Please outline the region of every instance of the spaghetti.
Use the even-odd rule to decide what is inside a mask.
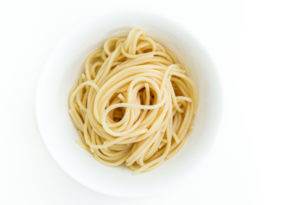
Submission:
[[[126,36],[108,38],[102,47],[97,49],[88,56],[85,62],[85,68],[78,81],[72,90],[69,97],[69,112],[73,122],[79,134],[82,146],[99,161],[105,164],[115,166],[123,165],[137,172],[141,172],[153,169],[174,155],[183,145],[191,128],[197,108],[198,97],[196,89],[185,68],[168,49],[145,34],[143,30],[134,27]]]

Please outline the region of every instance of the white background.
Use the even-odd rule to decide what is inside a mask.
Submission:
[[[128,0],[118,1],[110,0],[102,1],[96,0],[60,1],[56,0],[44,1],[6,1],[0,0],[0,158],[0,204],[107,204],[216,204],[293,204],[293,198],[293,21],[293,7],[290,1],[257,1],[224,0],[220,1],[204,0],[200,1]],[[91,191],[69,178],[56,164],[43,145],[37,129],[34,114],[35,86],[43,64],[56,44],[72,27],[95,16],[115,10],[142,10],[157,13],[177,21],[189,29],[206,48],[217,66],[222,84],[224,105],[222,122],[209,158],[203,164],[205,172],[201,175],[201,180],[190,182],[189,188],[162,196],[129,199],[123,198],[113,198]]]

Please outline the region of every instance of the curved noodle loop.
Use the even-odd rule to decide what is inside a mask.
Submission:
[[[114,166],[123,165],[138,172],[146,171],[156,167],[176,153],[184,143],[188,133],[191,128],[197,108],[197,92],[184,67],[167,48],[146,35],[144,31],[134,27],[127,36],[109,38],[102,47],[97,49],[88,56],[85,62],[85,69],[70,94],[69,101],[69,113],[80,136],[82,146],[93,155],[95,159],[105,164]]]

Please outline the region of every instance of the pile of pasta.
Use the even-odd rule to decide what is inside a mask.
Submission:
[[[102,46],[89,54],[84,63],[84,70],[72,90],[69,97],[69,112],[73,122],[79,134],[82,146],[97,160],[105,164],[115,166],[124,166],[137,172],[142,172],[150,170],[158,166],[171,157],[180,149],[185,142],[192,127],[197,108],[198,100],[197,90],[187,70],[176,58],[173,53],[161,44],[150,37],[142,30],[138,28],[132,28],[126,36],[112,37],[106,40]]]

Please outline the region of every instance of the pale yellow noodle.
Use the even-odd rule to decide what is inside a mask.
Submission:
[[[81,146],[92,154],[95,159],[107,165],[117,166],[122,165],[137,172],[148,171],[158,166],[175,154],[182,146],[186,140],[188,133],[191,129],[198,105],[198,95],[197,90],[186,69],[167,48],[147,35],[144,31],[138,28],[133,28],[127,36],[110,38],[104,42],[103,46],[90,54],[85,61],[84,70],[69,96],[69,113],[80,137]]]

